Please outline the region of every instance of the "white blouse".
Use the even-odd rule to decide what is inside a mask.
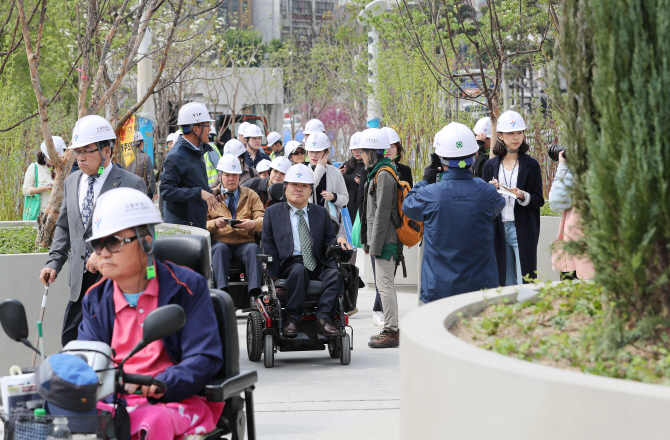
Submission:
[[[40,165],[36,163],[31,163],[27,168],[23,183],[22,192],[24,196],[30,196],[30,189],[36,186],[42,186],[55,183],[51,176],[51,170],[45,165]],[[40,212],[44,212],[48,204],[51,193],[51,190],[41,193],[41,203]],[[38,184],[35,186],[35,165],[37,165],[37,174]]]
[[[517,163],[513,170],[509,171],[505,169],[501,160],[498,182],[510,188],[516,188],[519,168]],[[516,199],[506,194],[502,194],[506,203],[501,213],[503,223],[506,222],[511,222],[515,221],[514,210],[514,204]]]

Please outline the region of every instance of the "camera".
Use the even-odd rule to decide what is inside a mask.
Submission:
[[[555,162],[559,162],[559,156],[560,152],[564,151],[564,157],[567,158],[567,148],[564,146],[555,144],[548,147],[548,155],[551,160]]]

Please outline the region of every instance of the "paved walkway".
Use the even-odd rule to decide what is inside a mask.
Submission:
[[[398,439],[399,393],[399,350],[394,348],[384,349],[372,349],[367,346],[370,336],[382,330],[372,324],[372,308],[374,300],[374,290],[366,288],[359,291],[358,313],[349,318],[354,331],[354,340],[351,364],[347,366],[340,365],[339,360],[330,358],[327,350],[306,352],[280,352],[275,354],[275,366],[270,369],[265,369],[262,362],[249,362],[246,351],[246,316],[238,318],[241,369],[256,369],[260,377],[254,395],[258,438],[275,440],[338,439],[346,438],[352,440],[378,438],[388,440]],[[403,289],[398,292],[400,318],[417,307],[416,289]]]

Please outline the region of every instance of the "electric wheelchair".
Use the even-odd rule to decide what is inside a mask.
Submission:
[[[232,433],[232,440],[244,440],[245,424],[249,440],[255,440],[255,423],[253,401],[253,390],[258,379],[256,371],[240,371],[239,362],[239,346],[237,328],[236,307],[231,297],[225,292],[209,289],[217,321],[223,349],[223,367],[210,384],[205,387],[202,394],[208,401],[220,402],[225,401],[224,411],[217,425],[217,430],[204,436],[203,439],[219,439],[223,435]],[[170,235],[158,237],[154,244],[154,255],[157,259],[169,261],[189,268],[199,273],[209,280],[211,276],[211,257],[207,237],[194,235]],[[246,406],[246,418],[244,410]]]

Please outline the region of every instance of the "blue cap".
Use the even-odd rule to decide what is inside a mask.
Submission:
[[[449,168],[465,168],[473,164],[475,160],[475,155],[473,155],[466,158],[456,159],[449,159],[447,162],[446,157],[443,162],[445,162]]]
[[[59,353],[49,357],[43,362],[35,373],[35,381],[37,385],[37,392],[47,402],[50,415],[96,415],[98,380],[97,374],[87,362],[74,355]]]

